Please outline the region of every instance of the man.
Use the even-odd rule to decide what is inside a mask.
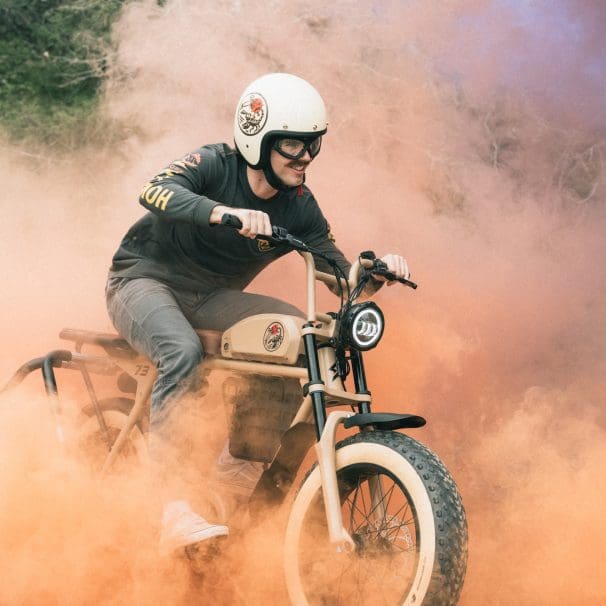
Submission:
[[[347,274],[350,265],[330,236],[329,226],[309,189],[304,186],[306,170],[318,153],[328,124],[323,100],[312,85],[294,75],[275,73],[256,79],[244,92],[238,104],[234,124],[235,150],[224,144],[207,145],[173,163],[149,182],[142,191],[138,202],[149,211],[129,229],[113,259],[107,289],[108,311],[115,326],[134,348],[148,356],[157,365],[158,375],[152,391],[151,436],[161,433],[168,409],[191,384],[204,353],[194,328],[223,331],[242,318],[259,313],[303,314],[292,305],[269,297],[241,292],[266,265],[289,251],[254,238],[258,235],[271,235],[271,224],[281,226],[335,261]],[[228,534],[227,526],[209,523],[191,510],[183,499],[166,502],[161,541],[171,549]],[[261,469],[231,456],[225,449],[218,463],[224,473],[239,476],[251,491]],[[409,277],[405,260],[397,254],[384,256],[388,269],[399,277]],[[236,215],[243,224],[239,232],[219,225],[224,214]],[[330,271],[327,262],[319,257],[315,259],[319,270]],[[380,282],[377,278],[369,290],[376,290]]]

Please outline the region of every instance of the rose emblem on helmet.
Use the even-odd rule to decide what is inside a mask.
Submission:
[[[252,136],[258,134],[263,128],[267,119],[267,104],[263,96],[257,93],[250,93],[241,101],[237,114],[239,128],[245,135]]]

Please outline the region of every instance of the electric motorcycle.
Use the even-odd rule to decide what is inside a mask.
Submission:
[[[265,469],[249,501],[250,512],[289,501],[290,505],[283,546],[284,579],[291,602],[297,606],[334,604],[453,605],[458,601],[465,574],[467,557],[467,522],[457,486],[438,456],[403,431],[423,427],[426,419],[414,414],[398,412],[374,412],[362,355],[380,343],[385,324],[383,313],[373,301],[359,301],[366,284],[374,273],[416,289],[416,284],[388,273],[386,265],[370,251],[361,253],[346,277],[328,258],[334,274],[317,271],[312,254],[322,255],[282,228],[273,227],[273,236],[264,240],[298,251],[306,266],[307,302],[306,317],[271,314],[255,315],[240,321],[224,332],[198,330],[205,354],[201,370],[206,381],[215,369],[233,373],[224,384],[225,397],[234,405],[229,447],[234,456],[265,463]],[[68,368],[80,371],[91,400],[82,408],[88,419],[84,433],[101,437],[103,454],[102,473],[108,473],[125,454],[145,459],[148,428],[149,399],[156,372],[153,364],[117,335],[64,328],[59,336],[74,343],[74,350],[57,350],[22,365],[5,389],[12,388],[33,370],[41,369],[60,441],[64,439],[54,368]],[[98,399],[91,374],[113,375],[127,397]],[[324,282],[341,296],[337,312],[321,313],[316,307],[316,281]],[[294,497],[286,499],[305,458],[313,445],[316,461],[305,475]],[[263,410],[249,397],[251,384],[265,390]],[[225,215],[223,225],[237,229],[242,226],[236,217]],[[351,435],[337,442],[336,435],[340,426]],[[105,356],[82,352],[89,347],[101,348]],[[295,395],[284,386],[294,384],[299,392]]]

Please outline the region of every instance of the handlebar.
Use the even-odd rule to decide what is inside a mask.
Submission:
[[[268,241],[274,244],[286,244],[296,250],[307,252],[309,251],[309,247],[302,241],[293,236],[284,228],[272,225],[272,236],[262,235],[255,236],[255,239]],[[225,213],[221,219],[221,225],[234,228],[235,229],[240,229],[244,226],[237,216]]]
[[[389,281],[396,281],[414,289],[418,288],[417,284],[407,279],[399,277],[387,270],[387,266],[382,260],[375,257],[374,253],[368,251],[360,255],[360,265],[369,270],[373,274],[384,276]],[[272,225],[272,236],[258,235],[254,239],[266,240],[274,244],[286,244],[296,250],[303,252],[314,252],[304,242],[294,237],[284,228]],[[237,229],[241,229],[243,225],[237,216],[226,213],[221,217],[221,225]],[[320,275],[323,272],[315,272]]]

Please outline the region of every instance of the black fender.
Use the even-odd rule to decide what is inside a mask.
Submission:
[[[426,422],[425,418],[417,415],[396,413],[374,413],[362,413],[356,414],[346,419],[343,424],[345,428],[359,427],[362,428],[372,426],[376,429],[383,430],[394,430],[404,428],[418,428],[424,426]]]

